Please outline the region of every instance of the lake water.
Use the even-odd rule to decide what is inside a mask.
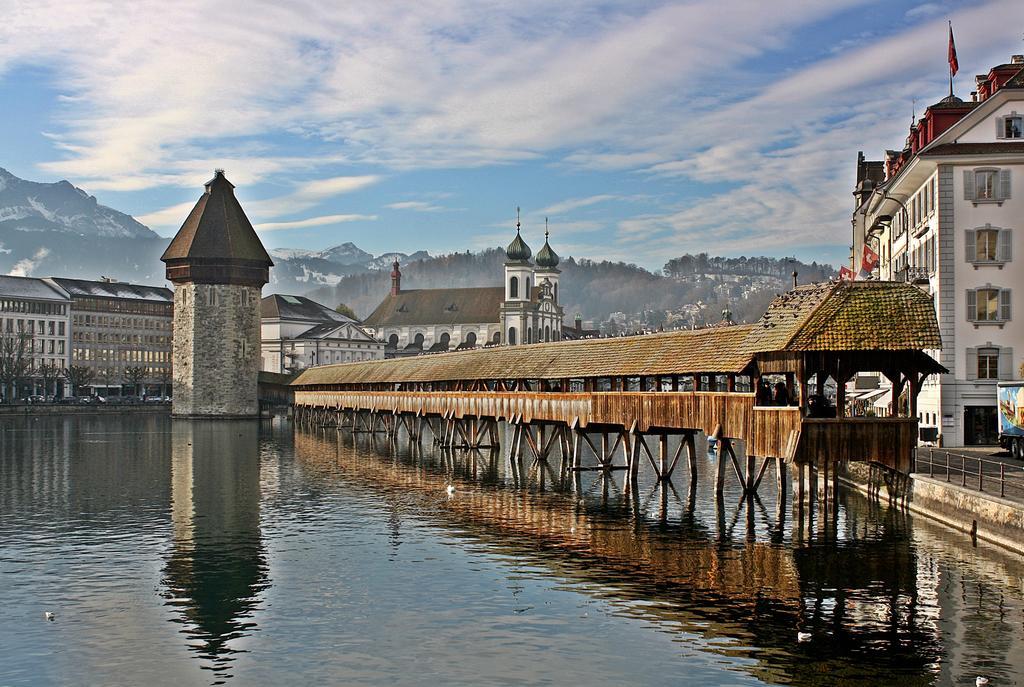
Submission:
[[[801,685],[973,685],[976,675],[989,676],[992,687],[1024,682],[1024,568],[1019,557],[978,546],[962,535],[844,491],[834,519],[815,513],[801,527],[789,502],[777,507],[770,471],[758,500],[744,501],[730,480],[719,508],[713,495],[713,458],[699,458],[697,483],[691,491],[685,467],[678,468],[673,489],[658,489],[645,471],[635,493],[623,492],[621,471],[609,479],[587,472],[576,482],[559,479],[558,463],[512,471],[504,455],[447,453],[330,429],[295,429],[288,423],[189,422],[150,417],[79,417],[0,420],[0,685],[568,684]]]

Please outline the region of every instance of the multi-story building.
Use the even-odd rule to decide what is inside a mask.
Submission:
[[[1024,353],[1024,316],[1014,316],[1014,299],[1024,293],[1024,269],[1016,263],[1024,257],[1024,131],[1024,56],[1016,55],[1009,61],[976,78],[977,89],[966,103],[952,94],[931,106],[913,126],[902,151],[887,151],[884,160],[868,161],[859,155],[853,219],[854,256],[861,256],[866,245],[880,256],[874,278],[911,281],[932,294],[941,328],[943,349],[932,353],[950,372],[927,379],[918,402],[921,425],[936,428],[946,446],[995,442],[997,404],[995,382],[1018,376]]]
[[[131,284],[108,280],[97,281],[61,278],[49,278],[42,281],[67,294],[70,299],[71,325],[71,349],[70,364],[92,370],[91,381],[84,386],[101,395],[168,394],[171,382],[173,292],[166,288]]]
[[[10,276],[0,276],[0,371],[6,379],[0,379],[0,394],[4,399],[21,398],[37,394],[63,394],[63,375],[70,363],[70,333],[69,316],[71,301],[68,293],[59,287],[42,279]]]
[[[306,297],[275,294],[263,298],[261,302],[261,369],[268,372],[287,373],[319,365],[384,358],[384,344],[365,331],[358,322]]]
[[[397,261],[393,265],[391,292],[363,323],[368,331],[385,342],[387,357],[501,344],[512,345],[564,339],[563,310],[559,302],[559,258],[551,248],[545,231],[545,244],[536,257],[536,263],[531,262],[532,252],[521,235],[517,221],[517,235],[506,249],[503,286],[435,289],[402,289],[399,265]]]

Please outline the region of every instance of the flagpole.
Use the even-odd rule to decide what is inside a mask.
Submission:
[[[951,100],[954,94],[953,87],[953,66],[951,60],[947,60],[949,64],[948,63],[949,73],[949,94]],[[951,20],[948,20],[949,30],[949,37],[950,45],[953,46],[953,38],[951,24]]]

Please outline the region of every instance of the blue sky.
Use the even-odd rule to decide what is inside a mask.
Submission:
[[[348,2],[136,2],[116,10],[106,3],[15,0],[0,29],[0,165],[25,178],[50,182],[64,178],[169,237],[177,230],[215,167],[223,167],[267,246],[319,249],[350,240],[369,252],[474,250],[509,242],[519,205],[528,242],[541,244],[544,216],[549,216],[553,246],[561,255],[631,261],[655,269],[682,252],[783,255],[839,263],[848,253],[853,176],[858,149],[877,159],[885,148],[901,148],[915,98],[918,110],[946,95],[946,19],[954,21],[960,64],[956,93],[967,99],[976,75],[1024,50],[1020,0],[910,3],[832,0],[654,2],[424,0],[414,3]]]

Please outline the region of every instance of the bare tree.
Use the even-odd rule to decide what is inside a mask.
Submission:
[[[8,401],[15,397],[19,386],[27,376],[32,366],[32,358],[33,338],[30,334],[23,332],[6,332],[0,335],[0,393]]]
[[[62,374],[62,369],[59,365],[52,363],[43,363],[36,368],[37,374],[41,378],[43,385],[43,396],[49,395],[51,385],[61,378]]]
[[[111,366],[107,366],[100,369],[97,376],[99,381],[103,384],[106,389],[106,393],[109,394],[109,388],[117,381],[119,381],[116,369]]]
[[[125,381],[132,385],[132,395],[138,395],[138,386],[145,381],[147,374],[147,369],[143,366],[130,366],[125,368],[124,373],[124,377]]]
[[[65,376],[72,388],[72,395],[77,395],[79,388],[87,385],[91,383],[96,375],[91,367],[72,365],[65,372]]]

